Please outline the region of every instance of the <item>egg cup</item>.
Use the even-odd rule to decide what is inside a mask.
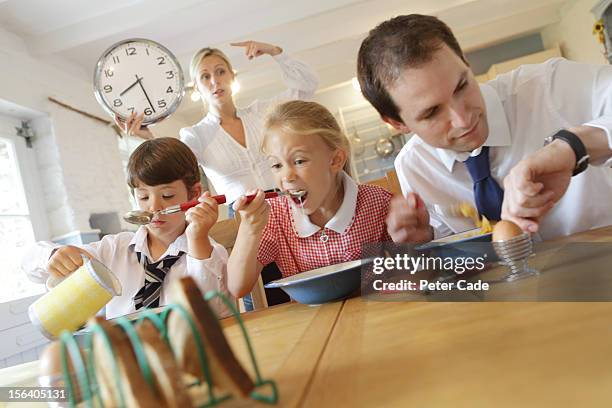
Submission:
[[[493,242],[494,249],[500,259],[502,264],[506,266],[510,269],[510,273],[500,280],[502,281],[509,282],[531,276],[538,275],[539,271],[528,266],[528,258],[533,252],[532,240],[528,233],[523,232],[522,234],[513,237],[507,240],[498,240]]]

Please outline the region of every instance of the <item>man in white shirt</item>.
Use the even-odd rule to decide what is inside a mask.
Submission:
[[[574,139],[605,137],[612,146],[612,67],[580,64],[562,59],[554,59],[538,65],[527,65],[479,86],[474,77],[453,34],[446,24],[432,16],[410,15],[396,17],[377,26],[362,43],[358,59],[358,76],[363,94],[379,112],[384,120],[403,133],[415,133],[396,158],[395,167],[405,197],[396,197],[391,203],[388,227],[391,237],[397,242],[420,243],[472,228],[470,220],[450,215],[446,208],[460,202],[470,202],[490,219],[500,219],[503,198],[502,181],[519,161],[542,147],[546,138],[562,130],[569,131]],[[612,224],[612,172],[607,161],[600,167],[590,167],[571,181],[565,195],[553,206],[559,198],[554,190],[541,188],[535,207],[528,216],[535,219],[549,212],[535,228],[544,240],[588,229]],[[567,142],[557,139],[555,146]]]

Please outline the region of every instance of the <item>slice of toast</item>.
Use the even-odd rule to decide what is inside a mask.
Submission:
[[[234,354],[215,315],[209,306],[193,279],[188,276],[173,283],[170,290],[173,301],[184,307],[191,315],[206,352],[213,385],[221,389],[246,398],[254,388],[253,382]],[[178,312],[173,311],[169,316],[167,324],[169,332],[169,338],[178,363],[182,370],[205,381],[205,375],[200,363],[195,341],[188,323]]]
[[[104,406],[120,406],[120,396],[117,388],[115,374],[113,367],[113,359],[117,362],[119,369],[119,375],[126,406],[137,408],[161,407],[162,405],[147,383],[141,372],[127,335],[120,327],[106,321],[99,316],[92,319],[103,328],[111,343],[114,357],[102,341],[102,336],[93,332],[93,350],[95,362],[95,372]]]
[[[182,380],[182,374],[168,345],[161,339],[160,334],[151,321],[145,319],[142,323],[138,324],[136,331],[142,343],[146,357],[154,376],[156,387],[166,407],[173,408],[189,408],[194,406],[189,395],[186,387]]]

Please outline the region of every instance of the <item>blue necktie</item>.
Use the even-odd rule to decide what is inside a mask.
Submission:
[[[485,217],[490,220],[501,220],[501,209],[504,192],[499,185],[491,175],[489,157],[489,146],[483,146],[479,155],[470,157],[465,161],[466,165],[474,184],[474,190],[475,202],[480,215]]]
[[[172,267],[180,258],[185,252],[180,252],[175,256],[167,256],[155,263],[150,263],[147,256],[136,251],[136,255],[139,263],[145,268],[145,281],[143,287],[135,294],[134,299],[135,309],[138,310],[144,307],[158,307],[162,284],[165,277]]]

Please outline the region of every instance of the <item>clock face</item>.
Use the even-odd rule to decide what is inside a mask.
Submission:
[[[140,114],[144,112],[145,116],[143,125],[151,124],[159,121],[168,116],[178,108],[184,93],[184,82],[182,70],[177,60],[171,52],[161,45],[153,41],[142,39],[133,39],[120,42],[112,46],[102,55],[97,64],[94,76],[94,83],[95,95],[98,101],[109,114],[116,115],[125,120],[134,112]]]

